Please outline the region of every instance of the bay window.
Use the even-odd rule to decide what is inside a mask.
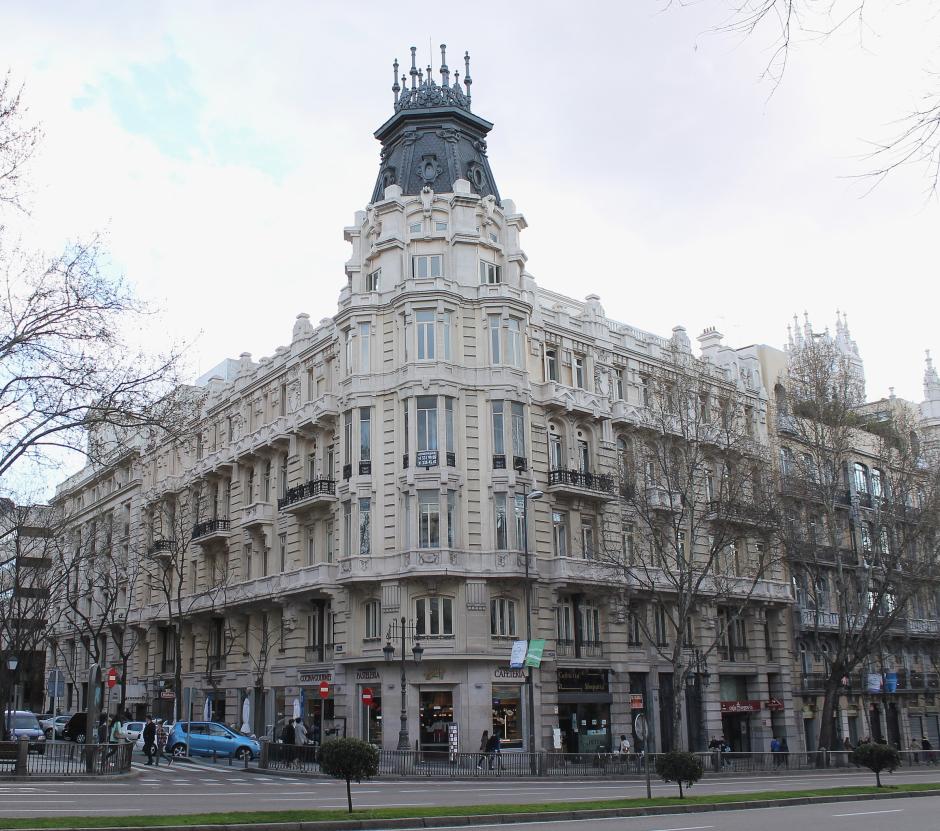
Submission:
[[[413,277],[420,279],[439,277],[442,275],[442,259],[441,255],[421,255],[412,257],[413,263]]]
[[[441,596],[429,596],[416,599],[415,604],[415,627],[416,635],[424,637],[432,637],[453,636],[454,632],[453,603],[453,598]]]
[[[514,637],[516,633],[516,616],[515,601],[507,598],[493,598],[490,603],[491,621],[491,635],[498,637]]]
[[[440,548],[440,496],[438,490],[420,490],[418,494],[419,518],[419,547],[423,549]]]

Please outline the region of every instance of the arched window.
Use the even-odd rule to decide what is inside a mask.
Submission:
[[[589,431],[584,428],[579,427],[576,432],[577,464],[577,469],[580,473],[587,474],[591,473],[592,463],[592,452],[591,437]]]
[[[549,447],[549,469],[552,471],[566,469],[564,444],[562,432],[558,425],[553,422],[549,422],[549,435],[548,439]]]

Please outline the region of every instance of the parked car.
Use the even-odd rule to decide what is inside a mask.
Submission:
[[[224,757],[232,756],[239,759],[251,759],[260,754],[260,745],[256,740],[235,731],[223,724],[214,722],[177,722],[170,731],[167,744],[168,751],[177,756],[188,755],[212,756],[214,754]]]
[[[8,710],[5,715],[8,734],[11,740],[15,741],[24,737],[28,739],[31,744],[38,745],[38,752],[43,754],[46,737],[36,715],[29,711],[18,710],[14,711]]]
[[[62,738],[71,741],[79,743],[84,743],[86,738],[86,732],[87,712],[78,712],[73,714],[68,720],[62,730]]]
[[[129,721],[124,726],[126,740],[130,742],[136,742],[141,735],[145,725],[145,721]]]
[[[71,713],[66,715],[50,716],[39,719],[40,725],[44,730],[47,740],[58,739],[62,738],[63,729],[71,717]]]

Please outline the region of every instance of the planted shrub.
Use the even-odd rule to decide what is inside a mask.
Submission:
[[[703,767],[701,761],[692,753],[681,751],[673,751],[657,756],[655,766],[657,774],[666,782],[678,782],[680,798],[684,798],[683,783],[689,788],[703,776]]]
[[[351,779],[360,782],[363,778],[368,779],[378,773],[379,751],[372,745],[359,739],[351,738],[335,738],[324,741],[320,749],[320,765],[321,771],[332,777],[345,780],[347,793],[348,809],[352,814]]]
[[[875,773],[877,786],[882,787],[880,773],[885,770],[891,772],[897,769],[900,763],[899,753],[895,748],[885,744],[864,743],[859,745],[853,752],[851,758],[854,763],[871,770]]]

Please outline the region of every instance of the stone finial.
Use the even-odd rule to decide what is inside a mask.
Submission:
[[[441,86],[449,86],[449,69],[446,62],[446,44],[440,44],[441,54],[441,64],[440,68]]]
[[[410,47],[411,55],[411,67],[410,71],[411,81],[411,88],[415,90],[417,83],[418,71],[416,67],[416,46]]]
[[[392,89],[394,96],[394,103],[397,105],[401,88],[398,82],[398,72],[399,64],[397,58],[393,61],[393,85]],[[402,76],[402,77],[404,81],[404,76]]]
[[[472,83],[472,79],[470,73],[470,59],[469,52],[465,50],[464,62],[465,60],[465,72],[464,76],[465,94],[469,105],[471,98],[470,88]]]

